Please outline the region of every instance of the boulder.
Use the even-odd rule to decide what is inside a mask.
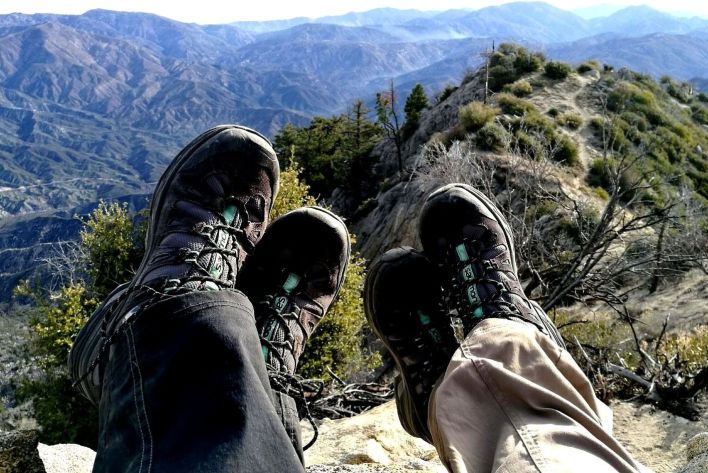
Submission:
[[[686,450],[686,454],[688,462],[685,466],[677,471],[677,473],[703,473],[708,472],[708,432],[703,432],[691,438],[687,443]]]
[[[38,451],[47,473],[91,473],[96,454],[92,449],[83,446],[72,444],[45,445],[40,443],[38,446]]]
[[[318,441],[305,454],[305,462],[309,473],[342,472],[408,472],[412,471],[434,473],[443,473],[447,471],[439,461],[434,447],[422,440],[411,436],[404,431],[398,419],[395,402],[392,401],[357,416],[338,420],[325,420],[320,424]],[[307,423],[302,422],[303,439],[309,439],[312,431]]]

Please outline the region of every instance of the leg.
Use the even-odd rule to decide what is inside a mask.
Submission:
[[[242,293],[234,291],[216,291],[183,295],[156,304],[147,310],[114,341],[106,368],[100,406],[100,438],[94,472],[154,472],[302,471],[302,464],[273,406],[269,380],[261,354],[260,343],[250,302]],[[262,452],[279,452],[266,455]]]
[[[95,471],[289,471],[303,471],[302,465],[275,410],[251,302],[235,287],[237,274],[263,234],[278,186],[278,160],[267,140],[254,131],[233,124],[210,129],[183,148],[164,173],[153,196],[144,257],[132,281],[112,293],[79,334],[68,361],[79,389],[99,406],[100,436]],[[264,450],[277,455],[261,455]]]
[[[583,465],[583,470],[598,472],[636,472],[638,467],[627,452],[614,438],[603,422],[606,407],[595,397],[590,383],[568,353],[549,338],[530,326],[504,319],[487,319],[478,324],[455,353],[442,379],[433,394],[428,413],[434,443],[444,464],[453,472],[497,471],[567,471],[571,465]]]
[[[365,296],[368,321],[393,355],[400,372],[396,393],[399,417],[406,431],[434,443],[449,471],[549,472],[586,470],[636,472],[639,467],[603,426],[603,405],[595,397],[590,384],[566,351],[561,336],[541,308],[525,296],[518,278],[513,244],[508,223],[489,200],[470,186],[450,184],[429,195],[421,213],[419,232],[424,252],[401,248],[387,252],[369,272]]]

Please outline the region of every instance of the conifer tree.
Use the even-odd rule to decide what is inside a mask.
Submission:
[[[406,115],[406,126],[417,126],[420,117],[420,113],[428,106],[428,99],[422,84],[416,84],[408,97],[404,106],[404,111]]]

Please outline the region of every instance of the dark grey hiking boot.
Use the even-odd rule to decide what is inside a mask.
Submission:
[[[269,142],[261,135],[251,130],[236,126],[222,126],[211,129],[197,138],[176,156],[159,181],[152,200],[150,222],[147,233],[145,255],[132,284],[133,287],[146,285],[158,291],[169,293],[196,290],[212,290],[234,287],[237,272],[267,226],[269,213],[278,188],[279,168],[277,158]]]
[[[419,231],[425,255],[440,269],[443,279],[443,303],[457,338],[460,343],[471,329],[481,320],[492,317],[519,320],[531,324],[563,346],[562,340],[546,315],[526,297],[518,278],[512,234],[508,224],[494,204],[480,192],[470,186],[459,184],[450,184],[435,191],[427,198],[421,213]]]
[[[238,278],[238,287],[247,295],[254,305],[256,324],[260,334],[264,359],[270,373],[294,374],[307,341],[335,299],[343,282],[350,252],[350,243],[347,228],[340,218],[327,210],[317,207],[309,207],[291,211],[272,222]]]
[[[383,342],[395,361],[400,374],[396,379],[396,394],[399,417],[405,430],[412,435],[432,441],[427,424],[427,409],[432,388],[445,369],[456,348],[457,344],[446,315],[441,309],[441,282],[437,276],[437,268],[421,253],[407,247],[390,250],[375,262],[368,272],[364,295],[366,316],[372,329]]]
[[[237,274],[267,226],[269,213],[278,188],[279,168],[277,158],[268,140],[255,131],[236,125],[223,125],[211,129],[196,138],[177,155],[160,178],[152,198],[150,219],[146,237],[145,255],[131,283],[116,290],[94,314],[78,336],[69,360],[72,373],[79,373],[81,391],[96,403],[99,390],[95,383],[87,379],[89,374],[100,385],[101,374],[98,359],[110,344],[113,337],[145,308],[165,298],[193,291],[209,291],[234,288]]]

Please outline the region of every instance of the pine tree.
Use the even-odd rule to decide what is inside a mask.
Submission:
[[[428,106],[428,99],[422,84],[416,84],[408,97],[404,106],[404,111],[406,115],[406,124],[417,125],[420,117],[420,113]]]

